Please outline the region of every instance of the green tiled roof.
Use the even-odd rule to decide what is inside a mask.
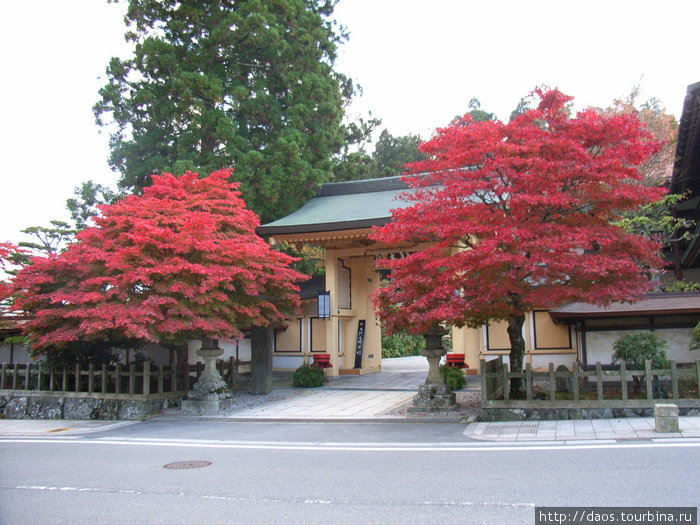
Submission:
[[[361,228],[384,224],[391,218],[391,210],[406,207],[411,203],[399,198],[401,194],[407,192],[408,186],[397,177],[324,184],[317,195],[293,213],[276,221],[258,227],[258,233],[262,235],[332,231]]]

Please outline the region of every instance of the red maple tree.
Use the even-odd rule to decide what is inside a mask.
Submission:
[[[100,207],[102,216],[94,218],[95,226],[84,229],[65,252],[45,258],[34,258],[31,264],[20,271],[12,284],[19,295],[13,308],[31,313],[33,318],[24,325],[34,353],[66,348],[77,342],[96,341],[149,341],[177,345],[194,338],[235,339],[241,337],[241,329],[281,322],[299,309],[298,288],[293,284],[307,277],[289,268],[293,258],[274,250],[254,232],[260,221],[252,211],[247,210],[238,190],[238,183],[228,183],[231,170],[220,170],[203,179],[191,171],[178,178],[168,174],[153,176],[153,185],[145,189],[143,195],[130,196],[112,205]]]
[[[588,109],[569,118],[567,104],[573,99],[556,90],[538,89],[539,106],[506,124],[496,121],[472,122],[467,114],[462,122],[440,130],[420,148],[430,158],[409,165],[405,179],[415,191],[405,196],[414,205],[393,212],[393,221],[373,231],[373,239],[391,245],[428,243],[428,247],[401,259],[379,262],[391,270],[391,279],[372,299],[387,330],[407,329],[420,334],[437,323],[477,327],[491,320],[507,320],[511,347],[510,370],[522,371],[525,342],[521,334],[527,310],[548,309],[577,299],[602,305],[617,300],[633,300],[650,287],[649,273],[661,265],[656,244],[645,237],[630,234],[612,223],[622,213],[659,198],[663,190],[639,186],[638,166],[661,147],[633,115],[604,115]]]

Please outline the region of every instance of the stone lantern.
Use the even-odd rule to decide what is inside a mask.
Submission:
[[[456,397],[450,386],[446,384],[440,372],[439,365],[442,356],[446,355],[447,351],[442,344],[442,338],[449,332],[439,325],[434,325],[424,334],[425,348],[421,353],[427,358],[429,365],[428,375],[424,384],[419,387],[418,394],[414,397],[413,406],[408,409],[409,413],[432,412],[439,412],[449,410],[456,407]]]
[[[205,365],[203,372],[188,394],[188,398],[182,401],[182,411],[186,413],[213,413],[230,408],[232,404],[232,392],[217,370],[215,361],[225,352],[218,345],[218,339],[202,338],[202,346],[196,353],[203,358]]]

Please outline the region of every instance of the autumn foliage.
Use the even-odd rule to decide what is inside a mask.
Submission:
[[[436,323],[479,326],[490,320],[507,320],[512,329],[511,344],[521,346],[516,339],[527,311],[550,308],[576,299],[603,305],[614,300],[632,300],[649,287],[649,273],[660,267],[657,244],[646,238],[628,233],[612,223],[620,214],[660,198],[662,190],[639,186],[638,166],[661,147],[633,115],[604,115],[589,109],[569,118],[566,106],[572,99],[555,90],[536,90],[539,106],[506,124],[497,121],[473,122],[467,114],[462,122],[437,131],[432,139],[420,147],[429,159],[411,164],[405,178],[414,191],[406,196],[414,205],[394,211],[393,221],[373,232],[373,239],[392,245],[427,243],[427,248],[402,259],[380,262],[391,270],[391,281],[373,298],[381,319],[389,332],[407,328],[420,334]]]
[[[15,291],[21,293],[13,307],[34,314],[25,327],[35,352],[67,347],[76,341],[118,341],[131,340],[181,343],[190,338],[207,337],[227,340],[241,337],[241,329],[280,322],[299,308],[298,289],[293,283],[306,277],[289,268],[291,257],[272,250],[266,242],[254,233],[259,221],[252,211],[247,210],[238,190],[238,184],[227,182],[232,171],[222,170],[203,178],[190,171],[178,178],[168,174],[153,177],[153,185],[145,189],[142,196],[132,195],[112,205],[100,207],[102,216],[94,218],[95,225],[77,234],[77,242],[60,255],[38,258],[20,272],[14,282]]]

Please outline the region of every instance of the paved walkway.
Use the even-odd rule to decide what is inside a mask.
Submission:
[[[344,420],[361,420],[382,418],[382,414],[410,400],[417,393],[413,391],[368,390],[353,390],[327,389],[323,387],[285,400],[268,403],[249,409],[243,409],[221,417],[232,420],[279,420],[283,421]]]
[[[700,438],[700,417],[679,417],[680,433],[659,433],[654,430],[655,426],[655,418],[630,418],[586,420],[540,421],[478,423],[469,424],[463,434],[469,438],[483,441],[508,442],[519,441],[558,441],[644,439],[673,438]]]
[[[136,423],[138,421],[106,421],[84,420],[41,420],[19,419],[0,419],[0,437],[29,436],[75,436],[104,431]]]

